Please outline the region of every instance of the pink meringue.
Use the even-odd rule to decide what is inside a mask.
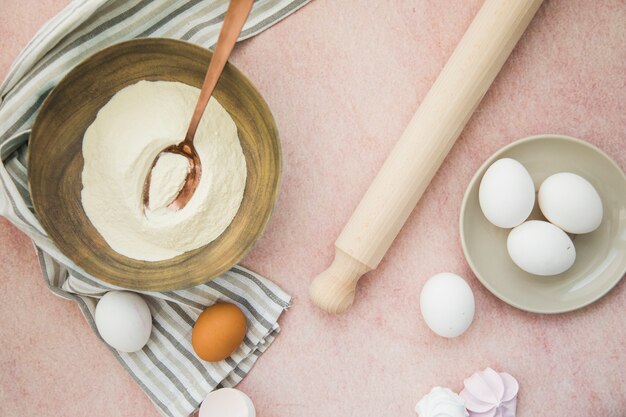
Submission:
[[[464,388],[459,395],[465,400],[465,405],[470,417],[515,417],[516,413],[516,404],[519,387],[518,381],[508,373],[499,373],[490,368],[475,373],[464,381]]]

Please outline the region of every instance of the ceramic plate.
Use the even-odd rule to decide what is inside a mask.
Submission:
[[[584,141],[569,137],[554,135],[540,135],[519,140],[499,150],[484,163],[473,177],[466,191],[462,205],[460,223],[460,232],[463,249],[469,265],[483,285],[499,298],[511,305],[523,310],[540,313],[558,313],[570,311],[583,307],[599,299],[618,283],[626,272],[626,177],[620,168],[603,152]],[[531,175],[537,190],[545,178],[559,172],[570,172],[583,176],[596,188],[602,198],[604,214],[600,227],[592,233],[572,236],[577,255],[574,265],[567,271],[556,276],[542,277],[527,273],[516,266],[507,253],[506,240],[510,230],[498,228],[487,221],[479,206],[478,193],[480,182],[486,170],[494,161],[505,157],[516,159],[525,166]],[[536,206],[530,219],[544,219]]]

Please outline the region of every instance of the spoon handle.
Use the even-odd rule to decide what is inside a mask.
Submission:
[[[185,142],[192,143],[194,137],[200,120],[229,57],[240,34],[244,24],[249,14],[253,4],[253,0],[231,0],[221,29],[213,55],[210,61],[209,65],[193,115],[185,137]]]

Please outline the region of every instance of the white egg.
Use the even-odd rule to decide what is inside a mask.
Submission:
[[[144,299],[135,293],[123,291],[110,291],[101,298],[96,307],[95,316],[95,322],[99,333],[106,343],[117,350],[125,352],[134,352],[143,348],[149,339],[152,327],[152,317],[148,306]]]
[[[509,158],[504,158],[498,160],[491,165],[484,174],[479,187],[479,203],[485,217],[494,225],[503,228],[511,228],[517,226],[526,220],[532,211],[535,200],[535,191],[534,184],[530,175],[524,166],[516,160]]]
[[[526,222],[512,230],[509,234],[507,241],[508,253],[515,264],[523,270],[532,274],[545,276],[556,275],[565,271],[573,265],[576,255],[574,244],[567,234],[551,223],[533,220]]]
[[[464,333],[468,328],[473,320],[475,308],[473,293],[466,281],[458,275],[451,273],[440,273],[430,278],[423,287],[420,296],[420,307],[422,315],[429,328],[442,337],[456,337]]]
[[[541,211],[550,222],[567,232],[575,234],[589,233],[598,228],[602,221],[603,213],[603,207],[601,199],[594,186],[584,178],[573,173],[563,172],[548,177],[541,185],[538,195],[538,200]]]
[[[245,393],[233,388],[223,388],[210,392],[202,403],[199,410],[199,417],[256,417],[255,409],[251,400]]]

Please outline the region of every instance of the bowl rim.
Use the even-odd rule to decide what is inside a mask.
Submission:
[[[92,276],[110,285],[118,286],[133,291],[171,291],[185,289],[206,283],[225,273],[242,261],[256,245],[265,232],[276,207],[277,202],[282,182],[283,168],[283,154],[278,127],[274,116],[267,102],[261,93],[251,80],[234,64],[229,60],[226,64],[246,82],[260,98],[266,108],[276,135],[275,140],[277,144],[276,151],[277,166],[276,177],[276,186],[269,197],[270,205],[267,215],[260,226],[256,236],[241,252],[240,256],[232,265],[221,269],[201,280],[195,280],[183,285],[177,284],[158,288],[130,285],[122,285],[114,279],[112,280],[108,277]],[[143,45],[147,43],[160,44],[178,44],[188,48],[195,49],[200,53],[213,57],[213,51],[188,41],[162,37],[141,37],[113,43],[90,54],[68,70],[56,83],[44,100],[35,117],[28,140],[28,148],[27,159],[30,167],[32,156],[30,149],[31,138],[37,130],[39,116],[44,113],[58,91],[57,87],[67,82],[68,78],[77,70],[86,65],[93,59],[108,52],[112,49],[132,44]],[[33,201],[33,207],[35,216],[39,223],[41,207]],[[29,193],[32,197],[30,174],[30,169],[27,184]],[[79,268],[85,270],[82,266],[70,257],[64,254],[72,262]],[[55,241],[42,224],[48,238],[57,245]],[[204,245],[192,251],[200,250]]]
[[[598,153],[617,169],[626,184],[626,174],[613,159],[598,147],[588,142],[581,139],[566,135],[556,134],[538,134],[521,138],[510,143],[500,148],[490,155],[476,170],[469,182],[465,190],[461,205],[459,220],[459,228],[461,244],[464,256],[473,273],[482,285],[492,294],[506,303],[520,310],[533,313],[546,314],[556,314],[565,313],[581,309],[590,305],[602,298],[616,286],[622,279],[626,273],[626,265],[622,270],[603,291],[599,291],[595,296],[584,302],[568,308],[557,308],[553,309],[543,308],[531,308],[514,300],[499,292],[490,284],[489,280],[485,279],[479,271],[469,254],[463,223],[465,218],[467,205],[469,199],[470,191],[475,186],[479,179],[481,173],[505,152],[513,148],[528,142],[545,139],[555,139],[578,144]]]

